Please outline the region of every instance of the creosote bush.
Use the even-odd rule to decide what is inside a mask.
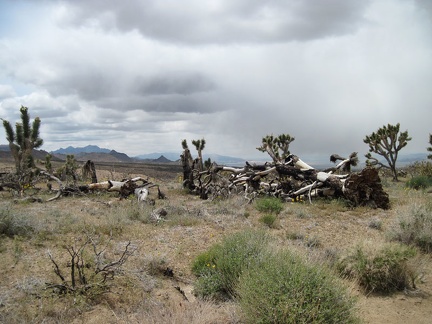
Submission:
[[[416,250],[411,247],[394,243],[387,243],[379,247],[368,245],[358,246],[346,256],[338,260],[335,265],[337,270],[342,276],[355,279],[362,288],[364,289],[365,293],[389,293],[407,288],[415,288],[415,269],[409,261],[416,255]]]
[[[388,234],[390,240],[398,241],[406,244],[418,246],[423,251],[428,253],[432,252],[432,205],[413,205],[407,211],[400,215],[393,226],[389,229]]]
[[[208,297],[216,299],[228,299],[234,297],[236,294],[235,288],[242,273],[263,254],[269,241],[269,237],[265,232],[259,231],[244,231],[228,236],[219,244],[213,246],[207,251],[197,256],[192,267],[193,273],[198,277],[194,288],[195,294],[201,297]]]
[[[413,189],[419,190],[421,189],[425,189],[432,186],[432,177],[424,175],[419,175],[413,177],[406,182],[406,187]]]
[[[238,298],[247,323],[357,323],[358,321],[353,310],[354,302],[340,282],[327,268],[320,265],[306,263],[302,258],[288,251],[284,251],[276,253],[269,253],[263,258],[247,269],[240,278],[238,288]]]

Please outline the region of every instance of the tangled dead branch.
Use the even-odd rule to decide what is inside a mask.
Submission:
[[[313,198],[325,196],[330,197],[342,197],[350,201],[353,206],[366,205],[386,209],[390,208],[388,196],[383,190],[377,170],[373,168],[367,168],[357,173],[351,173],[351,167],[358,164],[357,152],[353,152],[347,159],[335,154],[329,159],[333,162],[341,161],[334,167],[321,172],[309,165],[293,154],[287,155],[283,160],[278,158],[276,154],[272,154],[273,161],[260,164],[246,162],[245,166],[238,168],[218,165],[214,162],[209,169],[205,171],[192,170],[191,180],[186,183],[191,192],[197,194],[204,199],[227,196],[234,193],[243,192],[246,199],[251,202],[257,195],[269,195],[281,198],[285,200],[296,200],[299,196],[303,196],[311,202]],[[337,174],[342,171],[346,173]]]
[[[48,251],[48,256],[52,263],[54,272],[61,282],[59,283],[51,283],[47,284],[47,288],[53,289],[60,294],[72,293],[87,294],[90,292],[99,293],[104,292],[107,288],[106,284],[108,279],[114,279],[115,275],[121,267],[135,251],[137,247],[133,247],[130,241],[126,244],[119,258],[113,261],[106,262],[104,255],[111,241],[111,236],[102,249],[100,238],[95,238],[89,235],[83,240],[75,239],[73,243],[65,246],[69,259],[66,267],[69,268],[69,275],[65,275],[66,272],[55,259],[50,251]],[[90,247],[94,254],[91,259],[86,251]]]

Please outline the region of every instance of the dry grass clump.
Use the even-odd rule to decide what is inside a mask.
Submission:
[[[0,209],[0,236],[5,236],[13,238],[14,236],[28,237],[32,236],[36,230],[36,225],[34,221],[30,218],[23,214],[19,214],[13,211],[8,207]]]
[[[415,279],[418,273],[418,269],[412,261],[416,255],[416,250],[408,246],[394,243],[386,243],[379,245],[369,242],[358,246],[343,257],[335,264],[336,268],[342,276],[353,279],[364,289],[365,293],[389,293],[406,289],[415,288]]]
[[[226,302],[215,307],[214,302],[207,300],[197,300],[192,303],[187,301],[169,301],[165,303],[154,301],[146,300],[136,312],[127,316],[124,322],[129,323],[164,324],[168,323],[173,324],[201,324],[205,323],[212,324],[222,323],[227,324],[236,324],[240,323],[240,311],[237,304],[233,302]]]
[[[410,245],[414,245],[418,247],[423,251],[427,253],[432,252],[432,205],[429,201],[429,203],[420,204],[414,203],[404,208],[392,225],[389,229],[387,234],[390,240],[398,241]]]

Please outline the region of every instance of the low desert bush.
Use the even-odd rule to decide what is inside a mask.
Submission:
[[[406,187],[417,190],[424,189],[425,189],[432,186],[432,177],[430,176],[423,175],[419,175],[413,177],[406,182]]]
[[[273,228],[275,227],[275,223],[277,219],[277,216],[272,214],[268,214],[261,216],[259,219],[260,222],[266,225],[271,228]]]
[[[336,266],[337,270],[342,276],[356,280],[366,293],[389,293],[411,287],[416,276],[414,266],[408,261],[416,255],[415,249],[404,245],[393,243],[387,243],[377,247],[371,244],[360,245],[346,255],[337,261]]]
[[[259,231],[244,231],[226,237],[220,244],[212,246],[209,250],[197,256],[192,267],[193,272],[198,278],[195,284],[194,290],[196,295],[202,297],[208,297],[216,299],[227,299],[236,296],[235,288],[241,275],[250,265],[258,260],[264,252],[269,242],[269,237],[265,232]]]
[[[418,246],[422,250],[428,253],[432,252],[432,206],[428,205],[418,205],[414,204],[399,216],[393,226],[389,229],[388,234],[390,240],[398,241],[406,244]]]
[[[272,197],[264,197],[256,200],[255,206],[258,211],[266,213],[271,213],[278,214],[282,211],[284,206],[283,205],[282,201],[278,198]]]
[[[284,251],[273,254],[269,253],[263,258],[245,271],[240,278],[238,288],[238,299],[247,323],[354,323],[359,322],[354,312],[354,300],[349,295],[346,289],[335,275],[331,274],[330,270],[320,265],[304,262],[302,258],[288,251]]]

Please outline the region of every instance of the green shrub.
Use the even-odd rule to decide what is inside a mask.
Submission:
[[[418,246],[423,251],[428,253],[432,252],[432,208],[427,206],[420,205],[413,205],[408,211],[408,212],[399,216],[395,224],[389,229],[388,234],[390,240],[399,241],[406,244]]]
[[[271,228],[274,227],[275,222],[278,216],[270,214],[267,214],[260,217],[259,221],[264,224]]]
[[[209,297],[217,299],[222,299],[231,298],[236,295],[235,288],[241,273],[245,270],[262,255],[266,248],[269,241],[268,235],[262,231],[244,231],[226,237],[220,244],[212,246],[208,251],[198,255],[193,264],[192,269],[194,274],[198,276],[194,289],[196,295],[203,297]]]
[[[370,293],[374,292],[381,293],[387,293],[405,289],[410,287],[415,278],[414,273],[414,269],[410,266],[409,259],[415,256],[416,252],[413,248],[404,245],[387,243],[378,248],[370,246],[359,246],[351,253],[337,262],[336,267],[341,275],[357,280],[358,284],[363,288],[366,293]]]
[[[432,177],[431,177],[424,175],[418,175],[420,176],[415,176],[406,182],[406,187],[413,189],[419,190],[420,189],[425,189],[431,186],[432,186]]]
[[[256,201],[256,209],[261,212],[279,214],[283,209],[283,205],[282,201],[278,198],[272,197],[264,197],[257,200]]]
[[[358,322],[353,310],[354,302],[338,279],[325,267],[306,263],[299,257],[287,251],[274,254],[268,254],[260,261],[243,273],[239,281],[238,290],[239,302],[247,323],[354,323]]]

